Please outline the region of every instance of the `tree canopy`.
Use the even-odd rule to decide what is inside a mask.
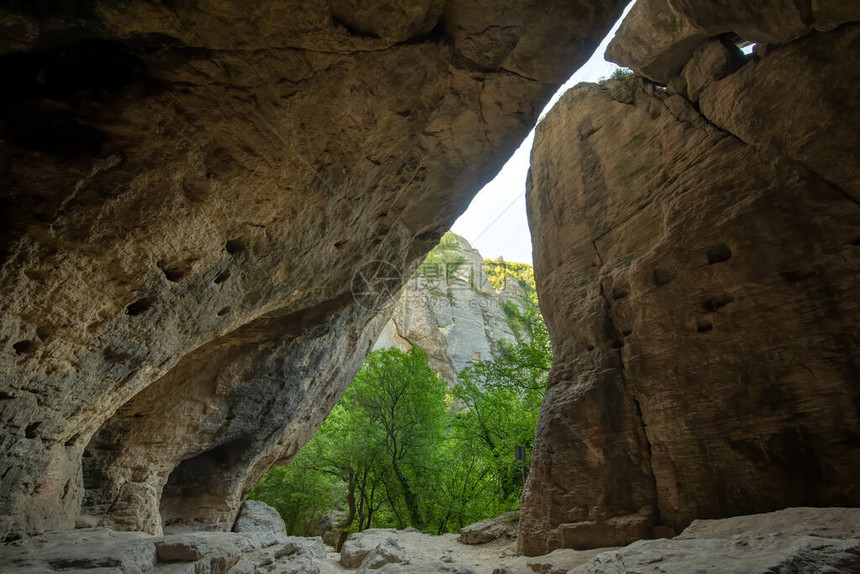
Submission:
[[[297,454],[289,465],[270,470],[250,495],[275,507],[282,514],[290,534],[313,535],[333,529],[339,532],[339,544],[352,532],[372,527],[415,527],[422,531],[440,534],[518,507],[523,485],[521,463],[514,459],[514,445],[525,445],[530,452],[545,381],[551,362],[551,349],[540,315],[526,311],[522,316],[529,336],[516,345],[500,342],[492,360],[479,362],[463,370],[452,389],[428,365],[426,352],[416,347],[405,353],[391,347],[373,352],[312,440]],[[334,524],[326,524],[325,517],[338,516]]]

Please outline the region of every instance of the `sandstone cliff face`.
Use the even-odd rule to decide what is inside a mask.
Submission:
[[[549,94],[587,55],[621,9],[621,1],[537,1],[424,0],[417,2],[211,1],[119,3],[97,0],[55,5],[12,2],[0,9],[0,68],[4,83],[0,116],[0,350],[0,537],[71,527],[80,514],[82,522],[158,533],[164,524],[231,525],[241,499],[268,466],[291,455],[310,436],[353,375],[384,322],[370,300],[355,301],[351,281],[365,262],[382,259],[405,277],[410,264],[429,249],[523,137]]]
[[[555,360],[540,418],[520,526],[520,549],[533,556],[561,546],[579,548],[623,544],[686,526],[691,520],[773,510],[792,505],[859,505],[860,351],[860,162],[860,73],[854,57],[860,49],[860,25],[849,24],[825,33],[813,33],[745,61],[719,38],[701,44],[681,71],[684,81],[667,91],[643,80],[580,86],[567,93],[539,127],[533,149],[528,202],[541,307],[553,342]],[[640,27],[657,25],[635,20],[623,26],[619,38]],[[748,39],[756,40],[754,22],[748,22]],[[638,18],[658,18],[638,8]]]
[[[518,341],[502,307],[502,301],[509,301],[522,311],[526,304],[526,293],[515,278],[508,276],[501,290],[497,292],[487,277],[482,256],[464,238],[450,234],[458,245],[445,252],[458,260],[447,269],[440,265],[423,265],[405,285],[389,319],[375,344],[375,348],[394,347],[406,351],[416,345],[427,351],[430,365],[451,384],[456,383],[458,373],[476,360],[490,359],[495,345],[501,340],[513,344]]]

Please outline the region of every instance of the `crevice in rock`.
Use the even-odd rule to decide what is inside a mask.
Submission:
[[[719,244],[713,246],[707,250],[707,257],[709,265],[711,265],[727,261],[732,257],[732,250],[725,244]]]
[[[706,299],[702,304],[704,309],[709,312],[713,312],[733,302],[736,298],[730,293],[721,293]]]
[[[14,343],[12,346],[16,354],[20,355],[24,355],[29,353],[33,350],[34,346],[33,341],[29,340],[24,340]]]
[[[765,151],[769,154],[783,159],[789,163],[798,166],[811,175],[815,177],[842,195],[860,208],[860,198],[855,197],[849,192],[812,169],[802,161],[792,157],[782,150],[771,147],[765,148],[753,142],[749,142],[737,135],[712,122],[698,107],[685,98],[682,98],[691,112],[695,114],[708,127],[735,139],[740,143],[756,151]],[[678,116],[667,103],[666,98],[650,94],[640,85],[639,89],[648,97],[658,99],[666,110],[670,114],[678,121],[696,127],[690,120]],[[643,82],[654,83],[642,78]]]
[[[129,316],[136,316],[144,313],[150,309],[154,303],[155,299],[152,297],[144,297],[130,304],[126,308],[126,314]]]
[[[635,414],[642,432],[642,436],[644,440],[648,465],[647,474],[650,479],[651,495],[654,512],[654,524],[660,524],[660,513],[657,496],[657,483],[652,464],[653,456],[651,442],[648,432],[648,426],[644,419],[643,413],[636,388],[627,380],[623,348],[623,342],[620,347],[616,347],[618,359],[618,373],[624,390],[630,395],[635,407]],[[603,299],[606,320],[614,331],[620,341],[619,332],[612,317],[612,305],[601,280],[598,285],[601,298]]]
[[[704,318],[697,320],[696,324],[696,328],[698,333],[705,333],[709,332],[713,330],[713,325],[711,320]]]
[[[214,285],[215,284],[220,284],[226,281],[231,276],[231,272],[229,270],[225,270],[217,275],[213,280]]]

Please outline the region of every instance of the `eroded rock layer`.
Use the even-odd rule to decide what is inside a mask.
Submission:
[[[558,547],[586,548],[621,544],[681,529],[696,518],[715,518],[801,505],[859,505],[860,425],[860,187],[860,72],[853,57],[860,49],[860,25],[847,24],[826,33],[816,33],[745,59],[731,42],[713,38],[698,47],[668,91],[639,78],[578,87],[567,93],[538,129],[533,151],[528,200],[540,304],[554,344],[555,360],[543,406],[520,525],[520,549],[533,556]]]
[[[376,290],[390,295],[415,259],[427,251],[520,141],[548,96],[588,54],[621,9],[621,0],[536,1],[427,0],[416,2],[182,0],[177,2],[89,0],[71,3],[6,2],[0,10],[0,72],[3,78],[0,112],[0,421],[0,536],[14,536],[82,523],[158,533],[164,524],[231,525],[241,499],[270,464],[288,457],[309,437],[353,375],[384,322],[366,285],[356,291],[352,282],[363,263],[380,259],[399,274]]]
[[[500,340],[513,345],[517,342],[517,334],[501,302],[509,301],[521,312],[526,308],[527,298],[522,285],[511,275],[506,276],[506,282],[498,292],[490,282],[485,271],[483,256],[463,238],[449,233],[452,246],[444,252],[455,261],[450,264],[424,263],[404,286],[392,311],[391,317],[380,334],[374,348],[392,347],[407,351],[417,345],[427,352],[429,364],[452,385],[457,382],[459,372],[476,361],[490,359]]]

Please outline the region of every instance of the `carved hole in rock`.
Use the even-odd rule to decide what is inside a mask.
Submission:
[[[243,242],[238,238],[234,238],[226,242],[224,248],[228,254],[233,255],[237,255],[241,253],[245,250],[245,246]]]
[[[617,286],[613,288],[612,295],[612,300],[619,300],[624,298],[629,295],[629,289],[625,286]]]
[[[34,348],[34,343],[30,340],[24,340],[14,343],[12,346],[16,354],[21,355],[30,353]]]
[[[232,309],[228,306],[221,309],[217,312],[217,317],[222,317],[228,314],[231,310]]]
[[[713,326],[712,322],[708,319],[703,318],[697,320],[696,325],[697,332],[702,333],[709,332],[713,330]]]
[[[619,349],[623,347],[624,347],[624,342],[621,340],[614,340],[610,342],[610,347],[614,349]]]
[[[715,311],[727,305],[735,300],[734,296],[728,293],[722,293],[709,298],[704,301],[703,304],[704,309],[710,312]]]
[[[334,247],[337,249],[339,249],[348,243],[348,240],[342,240],[335,243],[334,242]]]
[[[167,280],[171,282],[179,282],[186,274],[187,270],[179,267],[167,265],[164,261],[158,261],[156,265],[162,272]]]
[[[631,329],[626,329],[622,331],[622,335],[625,337],[629,336],[633,334],[633,330]]]
[[[145,297],[134,302],[130,304],[126,307],[126,314],[130,316],[136,316],[144,313],[149,310],[152,306],[154,302],[154,298],[150,297]]]
[[[797,269],[778,273],[786,282],[792,283],[799,282],[810,278],[815,275],[815,271],[808,269]]]
[[[216,284],[220,284],[227,280],[231,275],[231,273],[229,270],[225,270],[216,277],[213,281]]]
[[[595,348],[596,347],[592,344],[588,344],[586,347],[586,348],[588,352],[592,352]]]
[[[75,434],[67,440],[65,441],[64,445],[67,447],[71,447],[75,445],[80,436],[79,434]]]
[[[25,438],[37,438],[37,431],[43,422],[39,421],[40,422],[34,422],[28,425],[25,429]]]
[[[709,265],[727,261],[732,257],[732,250],[725,244],[719,244],[708,248],[707,255]]]
[[[663,269],[655,268],[653,272],[653,280],[655,285],[659,287],[664,286],[668,284],[674,279],[675,275],[673,272]]]

